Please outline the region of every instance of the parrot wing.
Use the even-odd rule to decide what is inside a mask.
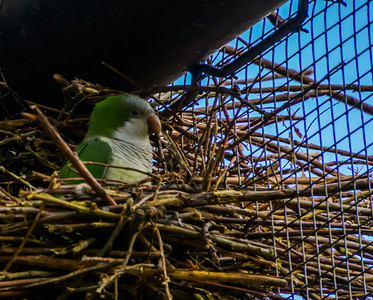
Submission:
[[[112,149],[110,145],[106,142],[99,139],[95,139],[92,141],[84,142],[77,146],[76,151],[81,161],[86,162],[96,162],[101,163],[108,164],[112,153]],[[60,172],[60,178],[72,178],[81,177],[71,165],[68,160],[63,167]],[[95,178],[103,178],[106,172],[107,167],[105,166],[89,164],[86,164],[86,167]]]

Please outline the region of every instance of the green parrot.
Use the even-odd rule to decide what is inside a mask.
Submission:
[[[127,167],[150,173],[152,172],[153,158],[151,145],[148,137],[153,133],[161,132],[161,124],[153,109],[146,100],[130,94],[121,94],[123,95],[109,96],[104,100],[96,104],[90,118],[88,131],[83,141],[77,146],[75,150],[82,161],[96,162],[114,166]],[[110,180],[116,180],[131,183],[139,181],[147,177],[147,175],[136,171],[114,168],[103,165],[98,165],[86,164],[87,168],[95,178],[102,178]],[[60,178],[72,178],[81,177],[67,161],[60,172]]]

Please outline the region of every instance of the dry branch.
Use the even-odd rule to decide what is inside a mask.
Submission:
[[[31,106],[31,108],[36,114],[36,116],[28,113],[23,113],[23,116],[39,124],[66,157],[72,164],[83,178],[88,182],[92,188],[103,200],[107,205],[117,205],[112,199],[99,184],[96,179],[92,176],[84,164],[80,160],[76,153],[71,150],[63,140],[56,130],[52,126],[44,115],[37,106]]]

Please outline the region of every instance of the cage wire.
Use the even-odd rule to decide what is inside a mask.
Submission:
[[[147,292],[139,292],[143,284],[160,298],[177,299],[180,295],[203,299],[369,299],[373,297],[373,231],[372,227],[373,111],[373,6],[371,1],[357,0],[348,3],[316,0],[309,3],[308,17],[300,30],[283,39],[229,77],[218,78],[202,73],[196,82],[189,73],[167,86],[140,92],[150,97],[162,120],[163,131],[159,141],[155,141],[153,186],[121,185],[109,193],[117,202],[126,205],[132,196],[136,205],[150,215],[151,221],[145,224],[139,213],[127,209],[121,216],[117,208],[106,208],[109,214],[97,213],[97,205],[88,209],[68,201],[77,198],[76,189],[51,175],[51,170],[58,170],[64,159],[43,132],[23,118],[0,123],[1,134],[5,136],[0,150],[2,213],[1,232],[0,263],[7,263],[5,271],[14,270],[20,279],[27,270],[30,278],[14,282],[5,277],[0,289],[0,295],[39,297],[38,288],[45,286],[45,296],[49,297],[67,286],[62,298],[79,293],[91,297],[111,298],[129,296],[146,299]],[[291,0],[207,59],[205,63],[219,68],[234,60],[269,35],[296,13],[298,1]],[[41,107],[72,148],[83,136],[88,117],[77,112]],[[113,91],[76,79],[73,84],[82,99],[97,101]],[[123,225],[119,219],[130,223],[123,239],[127,243],[112,243]],[[4,207],[16,201],[18,207]],[[31,271],[22,265],[39,267]],[[56,199],[58,192],[68,197]],[[34,188],[41,182],[45,183],[41,189]],[[40,199],[50,204],[43,208]],[[16,244],[25,237],[26,244]],[[97,269],[106,275],[96,276]],[[67,209],[81,211],[77,215]],[[11,209],[16,212],[7,216]]]
[[[275,274],[289,278],[289,286],[276,290],[281,297],[295,299],[358,299],[372,298],[372,194],[373,136],[370,132],[373,124],[372,69],[373,65],[372,44],[373,5],[371,1],[354,1],[346,4],[320,1],[312,1],[309,8],[309,16],[299,32],[292,34],[266,51],[258,58],[237,71],[229,78],[202,77],[200,93],[196,101],[180,113],[184,130],[174,137],[187,157],[200,157],[200,164],[195,163],[192,173],[204,175],[200,180],[205,191],[217,190],[220,180],[227,189],[261,191],[295,191],[292,196],[282,201],[259,199],[255,202],[242,203],[242,207],[252,207],[257,215],[245,237],[251,241],[272,240],[265,247],[271,249],[281,264],[276,266]],[[296,13],[298,1],[290,1],[269,18],[263,20],[208,59],[208,64],[222,67],[267,36],[285,19]],[[175,82],[175,88],[192,80],[187,75]],[[168,93],[168,100],[177,99],[180,93]],[[221,156],[220,147],[224,147],[225,153]]]

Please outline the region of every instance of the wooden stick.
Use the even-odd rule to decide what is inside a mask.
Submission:
[[[26,243],[35,227],[40,217],[42,212],[45,207],[45,202],[43,202],[39,209],[38,213],[34,219],[32,224],[29,228],[27,232],[20,245],[16,251],[13,255],[12,259],[8,262],[3,271],[3,272],[7,272],[16,260],[18,256],[21,252]]]
[[[78,172],[87,182],[91,187],[103,201],[104,205],[117,205],[115,201],[111,197],[102,187],[89,171],[79,158],[77,154],[71,150],[56,130],[50,123],[46,117],[36,105],[31,105],[30,108],[37,114],[22,113],[23,117],[31,120],[37,123],[49,136],[56,145],[61,151],[64,155],[71,163]]]

